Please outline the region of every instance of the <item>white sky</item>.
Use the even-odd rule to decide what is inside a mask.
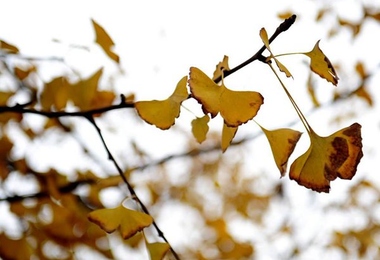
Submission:
[[[380,45],[379,26],[369,22],[363,29],[363,33],[353,44],[348,30],[331,39],[327,39],[328,20],[318,26],[314,22],[315,13],[322,4],[328,5],[331,1],[221,1],[73,1],[16,1],[2,2],[0,17],[0,38],[18,46],[23,54],[37,57],[64,56],[69,64],[87,74],[103,64],[104,59],[99,59],[99,48],[93,44],[94,36],[90,18],[96,20],[110,34],[116,45],[115,51],[121,56],[121,65],[126,74],[116,79],[114,88],[124,94],[135,92],[138,100],[165,99],[173,90],[178,80],[187,73],[190,66],[196,66],[211,75],[217,63],[227,54],[232,68],[254,54],[262,45],[259,35],[260,28],[265,27],[270,35],[281,21],[275,16],[280,11],[293,10],[298,16],[296,23],[290,30],[279,37],[272,46],[272,52],[277,53],[311,50],[317,40],[321,39],[321,48],[333,63],[344,60],[343,66],[352,66],[350,62],[364,58],[371,68],[378,66],[378,52],[374,55]],[[228,88],[260,91],[266,99],[256,120],[268,128],[283,126],[295,118],[294,112],[274,77],[264,65],[256,63],[225,79]],[[129,137],[140,134],[139,144],[158,158],[179,150],[178,143],[166,141],[172,137],[173,132],[162,132],[151,126],[145,127],[143,136],[140,128],[132,129],[116,124],[121,117],[131,124],[136,124],[118,112],[114,112],[120,118],[109,117],[118,135],[108,136],[111,147],[116,150],[119,156],[124,156],[120,143],[127,142]],[[362,124],[365,149],[371,155],[362,159],[358,173],[361,178],[374,176],[371,170],[374,161],[380,161],[373,139],[374,134],[379,133],[378,106],[370,112],[363,103],[355,102],[356,110],[365,112],[356,119]],[[312,107],[303,84],[307,67],[301,64],[307,58],[295,56],[283,60],[296,79],[285,81],[300,106],[306,111]],[[310,118],[310,123],[319,134],[326,135],[352,122],[346,122],[342,125],[330,124],[329,110],[322,110]],[[254,164],[267,169],[268,161],[262,159],[263,154],[270,156],[269,147],[256,150],[266,145],[265,140],[258,140],[250,150]],[[341,1],[332,2],[344,18],[355,19],[360,13],[357,7],[358,1]],[[294,216],[305,217],[302,211],[308,202],[298,194],[310,194],[305,189],[284,178],[295,191],[294,205],[299,204]],[[318,199],[329,201],[339,200],[339,193],[347,189],[333,182],[331,193],[319,195]],[[322,100],[328,100],[334,87],[321,78],[318,93]],[[252,122],[238,130],[240,136],[259,131]],[[337,87],[355,87],[349,74],[340,76],[342,83]],[[176,125],[186,128],[193,117],[190,113],[182,112],[183,118]],[[90,53],[68,48],[66,44],[76,44],[90,47]],[[114,73],[117,69],[112,62],[106,61],[106,73]],[[325,220],[322,215],[310,219],[311,225]],[[274,164],[271,160],[268,172],[277,174]],[[83,125],[79,132],[81,136],[90,136]],[[371,86],[372,93],[378,98],[380,94],[378,88]],[[44,76],[47,81],[56,67],[52,67]],[[128,131],[128,136],[123,139],[119,134],[123,131]],[[151,149],[155,147],[165,147],[167,151]],[[46,154],[34,148],[33,154]],[[296,156],[306,148],[297,148]],[[57,39],[65,44],[54,43],[51,39]],[[71,155],[74,161],[77,155],[74,151]],[[306,145],[307,139],[305,134],[302,142]],[[90,144],[101,149],[101,145]],[[184,104],[192,108],[194,104]],[[297,129],[304,131],[298,124]],[[145,138],[152,135],[153,139]],[[61,162],[63,168],[67,165]]]

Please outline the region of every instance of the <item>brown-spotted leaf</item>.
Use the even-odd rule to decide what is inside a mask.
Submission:
[[[204,115],[203,117],[198,117],[191,122],[192,127],[192,131],[193,135],[196,139],[198,143],[202,143],[206,138],[207,132],[208,134],[209,128],[208,123],[210,119],[208,115]]]
[[[93,20],[92,19],[92,23],[96,34],[96,41],[108,56],[110,58],[116,62],[119,63],[119,56],[111,49],[114,47],[114,43],[110,36],[108,34],[103,27]]]
[[[238,127],[231,127],[227,125],[225,123],[223,124],[222,135],[221,146],[223,154],[225,152],[231,143],[234,137],[235,136],[238,129]]]
[[[181,103],[188,98],[187,86],[187,75],[179,81],[175,90],[170,97],[164,100],[139,101],[135,103],[135,108],[140,117],[146,122],[155,126],[163,130],[169,129],[175,123],[175,119],[179,117]]]
[[[216,79],[222,76],[223,72],[223,71],[227,71],[230,70],[228,63],[228,56],[225,55],[222,61],[218,63],[214,72],[212,80],[214,81]]]
[[[311,144],[307,151],[293,162],[290,168],[290,179],[295,180],[298,184],[319,192],[329,192],[330,188],[330,181],[334,180],[338,177],[342,179],[352,179],[356,172],[358,164],[363,155],[362,148],[361,127],[359,123],[355,123],[350,126],[342,129],[327,137],[322,137],[311,131],[309,134]]]
[[[260,107],[263,103],[263,98],[261,94],[253,91],[234,91],[229,89],[223,85],[219,86],[215,83],[205,74],[197,68],[193,67],[190,70],[190,78],[189,83],[191,92],[193,96],[198,102],[202,104],[203,112],[211,114],[211,117],[215,117],[219,112],[228,126],[232,127],[236,127],[251,120],[257,113]]]
[[[165,243],[162,243],[156,242],[154,243],[146,243],[146,246],[148,250],[150,257],[151,260],[163,260],[166,254],[169,250],[170,248],[169,244]]]
[[[93,211],[88,214],[88,219],[92,222],[96,224],[101,228],[108,233],[111,233],[118,229],[120,232],[123,239],[127,239],[131,237],[140,231],[152,224],[153,220],[151,216],[141,212],[128,209],[120,205],[119,207],[107,209],[101,209]]]
[[[302,134],[301,132],[292,129],[286,128],[277,129],[273,130],[268,130],[259,125],[266,136],[269,142],[275,162],[279,170],[282,178],[284,176],[286,171],[289,158],[293,152],[296,145]]]
[[[310,67],[312,71],[319,75],[320,77],[324,78],[331,83],[336,86],[338,82],[339,79],[337,75],[333,66],[330,61],[325,55],[322,51],[319,46],[319,39],[311,52],[303,53],[303,54],[307,56],[311,59]]]

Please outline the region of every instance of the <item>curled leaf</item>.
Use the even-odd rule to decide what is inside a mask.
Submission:
[[[309,134],[311,143],[309,149],[292,163],[290,170],[290,179],[297,181],[298,184],[319,192],[329,192],[330,186],[330,181],[334,180],[338,177],[342,179],[352,179],[356,172],[358,164],[363,155],[362,148],[361,127],[359,123],[355,123],[350,126],[342,129],[327,137],[321,137],[312,131]]]
[[[209,128],[208,123],[210,119],[208,115],[204,115],[203,117],[199,118],[198,117],[191,122],[192,127],[192,131],[193,135],[196,139],[198,143],[202,143],[206,138]]]
[[[226,88],[223,83],[220,87],[215,83],[205,74],[199,68],[192,67],[190,70],[190,78],[189,83],[191,92],[193,96],[198,102],[202,104],[202,108],[205,114],[210,113],[211,117],[215,117],[220,111],[221,116],[223,117],[226,124],[231,127],[236,127],[252,119],[257,113],[260,107],[263,102],[263,98],[260,93],[252,91],[234,91]]]
[[[282,178],[284,176],[287,168],[287,164],[289,158],[293,152],[296,145],[302,134],[301,132],[291,129],[285,128],[272,130],[268,130],[259,125],[267,138],[269,142],[275,162],[279,170]]]
[[[310,67],[312,71],[319,75],[320,77],[324,78],[331,83],[336,86],[338,82],[339,79],[337,75],[333,66],[330,61],[325,55],[319,47],[319,43],[320,41],[318,40],[314,47],[310,52],[304,53],[303,54],[307,56],[311,59]]]
[[[224,70],[225,71],[231,70],[230,69],[228,63],[228,56],[225,55],[223,58],[222,62],[220,62],[218,63],[214,72],[212,80],[214,81],[216,79],[222,76]]]
[[[231,143],[234,137],[235,136],[238,129],[238,127],[231,127],[227,125],[224,122],[222,132],[222,139],[221,144],[222,152],[224,153],[227,149]]]
[[[93,211],[88,214],[88,219],[92,222],[96,224],[101,228],[108,233],[111,233],[118,229],[122,235],[123,239],[127,239],[131,237],[140,231],[152,224],[153,220],[151,216],[144,213],[128,209],[120,205],[119,207],[108,209],[101,209]]]
[[[175,119],[179,116],[181,103],[188,98],[188,94],[186,86],[187,84],[187,75],[179,81],[175,90],[170,97],[164,100],[139,101],[135,103],[135,108],[140,117],[145,121],[150,124],[154,125],[159,128],[163,130],[169,129],[175,123]]]
[[[267,33],[264,27],[260,31],[260,36],[265,46],[270,53],[271,55],[271,56],[267,58],[269,59],[273,58],[275,61],[277,66],[281,72],[284,72],[287,77],[293,77],[289,70],[274,56],[270,48],[270,45]]]

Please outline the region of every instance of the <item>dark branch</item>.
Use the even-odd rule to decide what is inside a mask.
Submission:
[[[30,108],[26,108],[26,105],[18,104],[14,106],[0,106],[0,113],[8,113],[27,114],[27,113],[31,114],[35,114],[43,116],[50,118],[69,117],[86,117],[92,116],[97,114],[101,114],[110,111],[125,108],[134,108],[134,103],[125,102],[123,101],[118,104],[109,106],[101,108],[92,109],[92,110],[74,112],[58,111],[43,111]]]
[[[262,59],[262,54],[266,48],[264,44],[253,56],[244,62],[230,70],[226,71],[223,72],[223,76],[224,78],[234,73],[249,64],[256,60],[258,60]],[[270,43],[275,39],[283,32],[287,31],[292,25],[295,21],[297,16],[293,14],[292,16],[284,20],[278,27],[274,33],[269,39],[269,43]],[[220,76],[213,81],[217,83],[221,81],[222,77]]]
[[[108,159],[112,161],[116,168],[119,174],[123,181],[127,186],[130,193],[132,197],[141,208],[143,212],[151,216],[151,215],[148,210],[144,203],[140,200],[135,191],[133,187],[129,182],[124,174],[124,173],[114,157],[113,156],[108,147],[101,132],[101,130],[97,125],[93,117],[91,116],[86,116],[86,117],[95,128],[99,136],[108,155]],[[153,221],[152,223],[158,234],[158,236],[162,238],[170,247],[170,249],[174,257],[178,260],[180,259],[178,255],[172,247],[164,235],[162,231],[158,226],[153,217],[152,216]],[[122,99],[123,101],[123,96]]]

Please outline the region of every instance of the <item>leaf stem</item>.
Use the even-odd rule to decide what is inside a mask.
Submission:
[[[151,215],[148,210],[144,203],[140,200],[135,191],[132,185],[130,184],[121,168],[112,154],[109,149],[101,132],[101,130],[96,123],[93,116],[89,115],[84,117],[94,126],[96,130],[108,155],[108,159],[112,161],[118,172],[124,183],[126,184],[129,191],[132,197],[141,208],[143,212],[151,216]],[[164,235],[164,234],[158,226],[153,217],[153,221],[152,223],[158,234],[158,236],[162,238],[170,247],[170,249],[172,253],[176,260],[180,259],[178,255],[172,247]]]
[[[309,134],[312,132],[312,129],[309,124],[302,112],[286,87],[280,78],[278,74],[275,70],[270,62],[267,63],[276,76],[280,83],[282,87],[292,104],[297,113],[302,123],[306,129]]]

